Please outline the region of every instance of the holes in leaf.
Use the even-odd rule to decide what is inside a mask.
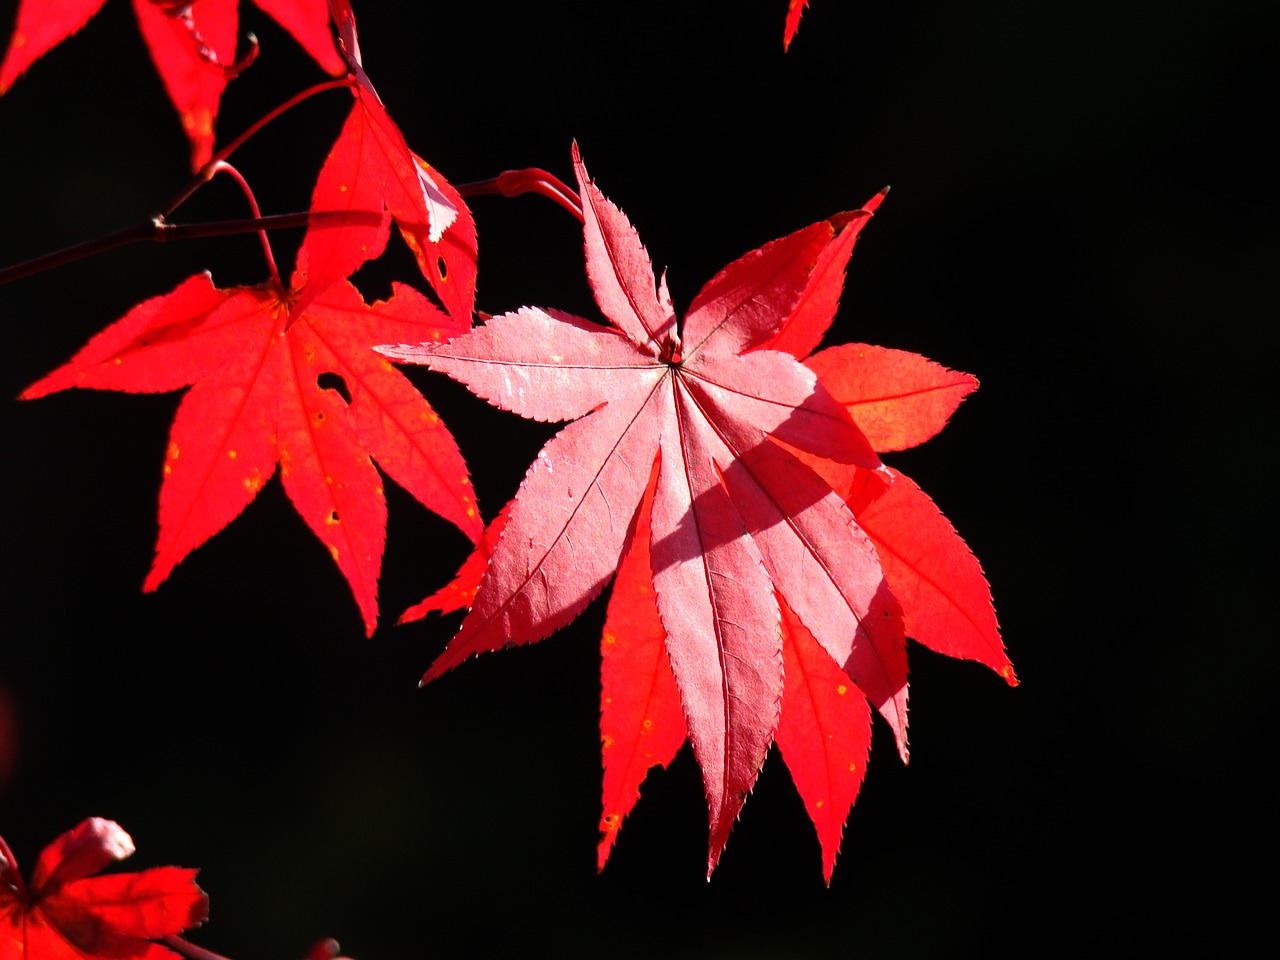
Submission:
[[[334,390],[348,406],[352,401],[352,396],[343,377],[333,372],[321,373],[317,378],[317,386],[322,389]]]
[[[336,510],[332,510],[328,518],[328,522],[331,524],[336,524],[340,522],[338,513]]]
[[[438,273],[442,281],[447,280],[448,268],[446,263],[443,257],[439,257],[436,264]]]

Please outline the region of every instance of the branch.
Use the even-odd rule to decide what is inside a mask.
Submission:
[[[354,211],[316,211],[186,224],[170,224],[157,215],[150,220],[108,235],[29,260],[0,270],[0,285],[101,253],[142,241],[163,242],[197,238],[223,236],[312,225],[320,228],[341,222],[363,225],[376,225],[381,222],[381,213]]]

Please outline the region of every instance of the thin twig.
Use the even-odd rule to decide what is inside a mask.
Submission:
[[[319,211],[311,213],[303,212],[187,224],[166,223],[158,217],[111,234],[26,261],[0,270],[0,285],[114,249],[142,241],[165,242],[206,237],[226,236],[260,231],[303,227],[309,225],[324,227],[330,219],[335,225],[340,222],[362,225],[378,225],[382,219],[382,213],[354,211]]]

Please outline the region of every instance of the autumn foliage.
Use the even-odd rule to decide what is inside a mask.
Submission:
[[[257,284],[223,288],[205,271],[135,306],[21,394],[28,401],[73,387],[148,393],[185,390],[164,448],[157,546],[143,589],[155,590],[187,555],[236,519],[273,476],[346,579],[368,635],[376,632],[387,519],[384,473],[475,544],[454,580],[403,614],[402,623],[466,608],[456,634],[421,679],[433,681],[477,654],[541,640],[570,622],[611,585],[601,645],[600,732],[604,769],[598,864],[602,870],[651,768],[667,766],[687,740],[700,767],[709,816],[708,876],[775,742],[815,826],[829,883],[848,814],[865,776],[874,713],[889,723],[902,761],[908,759],[908,637],[945,655],[979,661],[1016,684],[979,562],[927,494],[880,457],[918,445],[938,433],[978,381],[910,352],[852,342],[818,350],[836,317],[852,254],[886,194],[754,248],[716,273],[679,317],[635,226],[599,189],[573,146],[574,190],[541,171],[514,171],[460,190],[411,149],[366,72],[348,0],[257,0],[335,80],[304,91],[295,101],[335,90],[350,106],[313,188],[305,235],[291,270],[279,270],[251,189],[229,159],[255,128],[228,142],[215,131],[221,93],[257,52],[237,58],[237,0],[133,3],[139,25],[192,148],[193,190],[220,173],[241,185],[249,212],[243,229],[263,231],[265,277]],[[201,923],[207,907],[190,869],[92,876],[134,847],[115,823],[93,818],[51,844],[26,883],[0,841],[0,948],[39,958],[167,957],[171,949],[153,942]],[[477,237],[466,196],[542,192],[582,219],[586,274],[600,316],[588,318],[535,305],[493,317],[476,313]],[[568,422],[539,452],[513,500],[484,521],[452,430],[395,363],[420,364],[456,380],[496,407],[541,422]],[[0,92],[95,13],[103,2],[23,2],[0,74]],[[384,300],[366,301],[350,276],[384,252],[394,223],[419,267]],[[808,0],[790,0],[783,43],[790,45]]]
[[[196,869],[157,867],[138,872],[93,876],[104,868],[135,853],[133,840],[116,822],[92,817],[53,841],[41,852],[28,881],[24,881],[12,852],[0,837],[0,957],[39,960],[105,960],[125,957],[143,960],[164,960],[178,956],[172,950],[151,941],[199,926],[208,916],[208,899],[195,882]]]

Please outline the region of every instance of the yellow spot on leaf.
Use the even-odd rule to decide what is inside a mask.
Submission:
[[[825,801],[819,800],[815,802],[815,807],[820,809],[824,804],[824,802]]]
[[[615,741],[613,737],[606,735],[602,737],[602,748],[607,749],[613,746]]]
[[[650,718],[646,718],[642,721],[642,725],[646,730],[652,728],[653,722]]]
[[[847,685],[841,684],[837,688],[837,693],[842,696],[847,693]]]
[[[227,450],[227,456],[232,460],[236,459],[238,455],[237,451],[233,450]]]
[[[348,192],[348,187],[345,183],[339,186],[339,191],[343,193]]]
[[[166,452],[168,458],[176,460],[180,455],[180,447],[175,443],[171,442]]]
[[[857,772],[857,766],[856,762],[851,762],[849,766],[850,772]]]
[[[610,633],[604,633],[602,637],[603,642],[607,645],[612,645],[616,643],[616,636]]]
[[[336,563],[339,559],[339,552],[337,546],[329,545],[329,551],[331,556]]]
[[[118,366],[122,364],[122,358],[116,357],[112,359],[114,365]]]

